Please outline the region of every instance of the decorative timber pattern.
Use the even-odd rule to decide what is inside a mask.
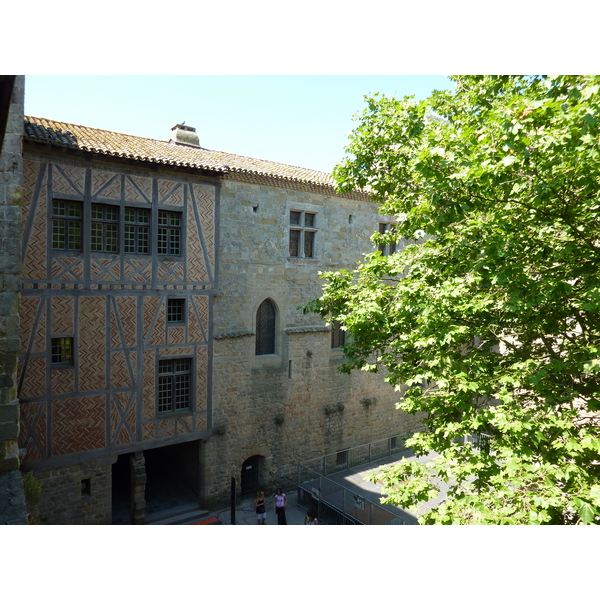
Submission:
[[[26,450],[25,461],[47,460],[80,453],[104,455],[158,446],[177,438],[186,441],[204,436],[211,425],[212,302],[216,283],[215,185],[150,175],[134,175],[101,169],[25,160],[25,205],[23,211],[23,263],[19,395],[23,409],[19,445]],[[157,415],[158,361],[175,357],[191,359],[193,366],[189,383],[189,410]],[[81,216],[74,230],[82,233],[72,248],[62,248],[52,202],[79,203]],[[108,223],[119,244],[115,253],[94,251],[92,244],[92,214],[100,214],[98,207],[107,206],[120,218]],[[180,251],[165,257],[158,253],[159,210],[180,214]],[[145,253],[124,253],[125,214],[143,214],[150,233]],[[184,319],[175,321],[169,313],[169,299],[184,300]],[[105,237],[109,227],[96,217],[95,225]],[[60,354],[60,339],[66,338],[70,353]]]

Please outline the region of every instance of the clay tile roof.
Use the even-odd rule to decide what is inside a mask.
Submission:
[[[329,173],[224,152],[177,144],[165,141],[151,139],[41,118],[25,116],[25,139],[29,141],[132,160],[212,171],[218,173],[246,173],[330,187],[334,188],[335,184]]]

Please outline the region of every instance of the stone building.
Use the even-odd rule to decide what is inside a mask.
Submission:
[[[19,345],[20,255],[22,181],[22,150],[24,91],[24,77],[2,75],[0,79],[0,524],[27,524],[27,517],[20,471],[20,461],[18,444],[19,414],[16,380]]]
[[[294,482],[298,462],[328,453],[343,453],[350,447],[402,434],[418,426],[415,419],[394,409],[398,396],[380,375],[365,373],[341,374],[343,333],[297,307],[320,294],[319,271],[352,267],[372,248],[371,234],[387,222],[366,194],[336,195],[329,174],[202,148],[194,128],[175,125],[168,141],[153,140],[27,116],[24,120],[21,301],[21,339],[18,380],[21,420],[19,443],[24,452],[24,470],[33,470],[42,487],[41,519],[48,523],[112,523],[118,507],[125,507],[128,522],[142,523],[167,504],[188,501],[207,509],[228,503],[232,477],[240,495]]]

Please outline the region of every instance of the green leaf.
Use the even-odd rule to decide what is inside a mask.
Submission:
[[[596,506],[600,507],[600,485],[595,485],[591,487],[589,495],[590,499],[593,501]]]
[[[588,524],[593,522],[596,513],[591,505],[583,500],[579,500],[578,505],[578,512],[581,520],[584,524]]]
[[[402,250],[386,257],[373,250],[353,272],[328,274],[321,298],[308,305],[319,315],[339,319],[348,330],[342,372],[382,370],[398,395],[398,406],[425,430],[411,442],[418,454],[439,456],[425,471],[405,468],[390,474],[387,486],[393,503],[415,503],[427,499],[437,480],[452,482],[443,504],[426,512],[420,520],[429,523],[592,523],[600,506],[599,474],[590,466],[600,459],[600,443],[588,413],[600,410],[600,353],[595,341],[600,339],[600,249],[600,206],[598,196],[600,76],[456,76],[454,91],[437,93],[422,102],[371,95],[349,139],[348,158],[333,173],[345,192],[368,187],[384,214],[397,216],[396,229]],[[476,434],[486,443],[462,443]]]

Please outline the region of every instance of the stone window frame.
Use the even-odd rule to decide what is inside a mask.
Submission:
[[[284,338],[282,324],[282,314],[281,307],[274,296],[266,294],[257,299],[254,305],[250,309],[250,314],[248,315],[251,320],[251,330],[256,338],[256,330],[258,310],[265,300],[269,300],[272,304],[275,310],[275,321],[274,354],[256,354],[256,339],[253,340],[251,351],[252,353],[252,369],[264,369],[281,368],[284,358]]]
[[[265,298],[259,305],[255,314],[255,356],[269,356],[277,354],[277,307],[274,301],[270,298]]]
[[[289,227],[288,246],[288,256],[292,259],[317,259],[319,223],[320,217],[318,210],[312,207],[304,207],[290,206],[288,210]],[[307,252],[308,239],[310,239],[310,252]],[[292,215],[298,215],[297,221],[293,219]],[[297,254],[291,253],[294,248]]]
[[[331,322],[331,350],[341,350],[341,348],[346,342],[346,331],[341,328],[341,323],[335,320]]]

